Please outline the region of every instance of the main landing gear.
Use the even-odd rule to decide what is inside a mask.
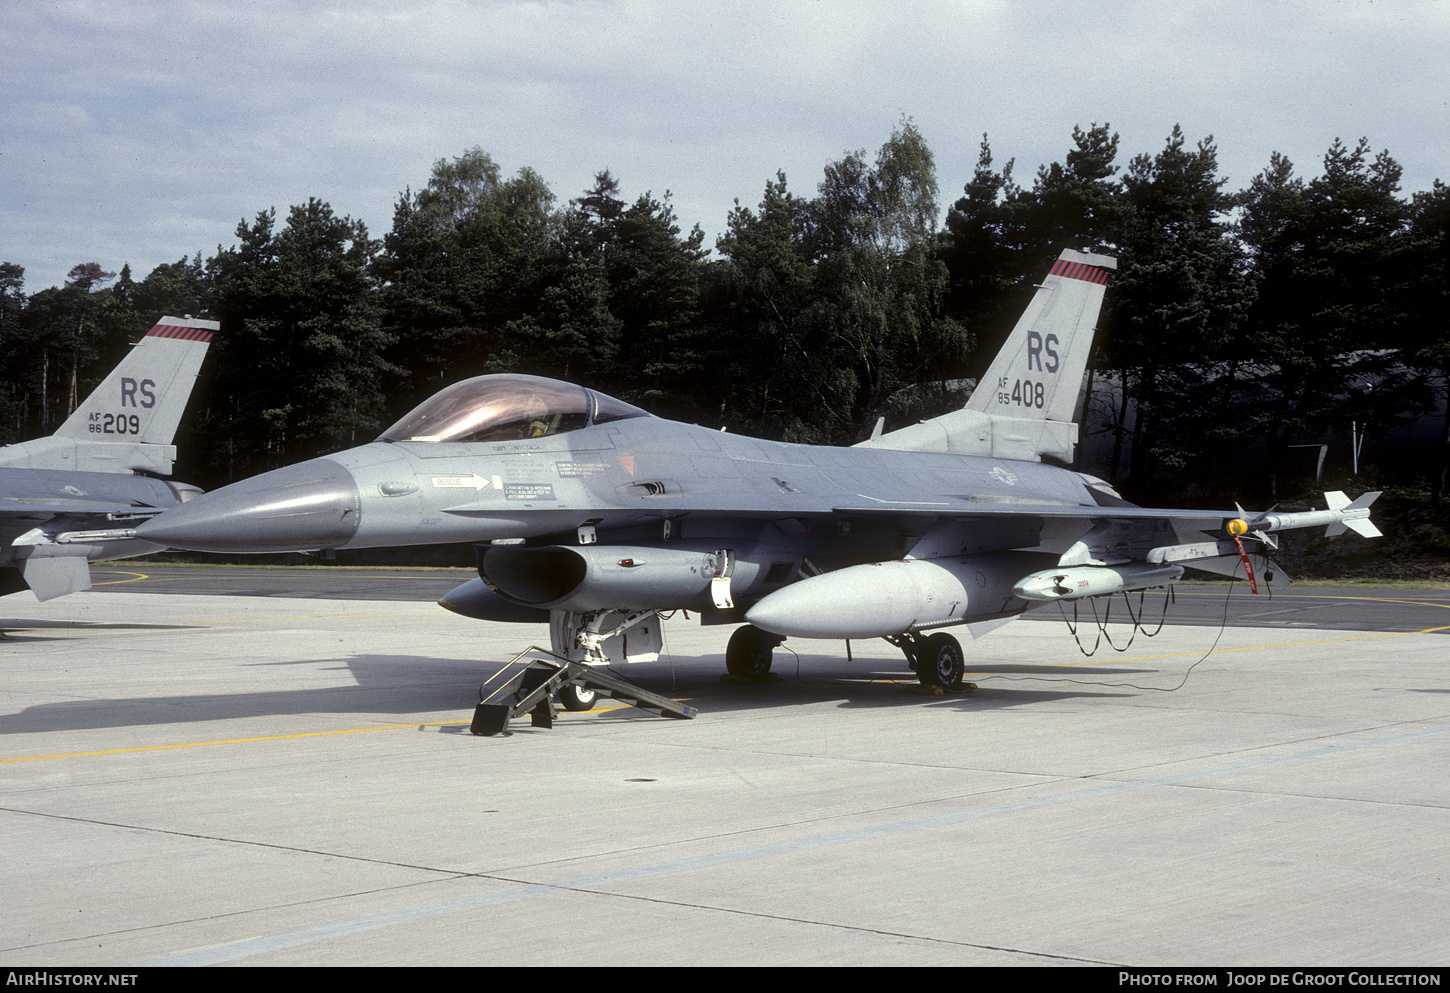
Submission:
[[[771,669],[773,649],[784,641],[784,637],[770,633],[750,625],[735,630],[727,644],[725,659],[727,671],[730,676],[743,681],[756,681],[765,679]]]
[[[958,640],[950,634],[940,633],[928,636],[909,632],[884,638],[903,652],[922,686],[930,690],[975,691],[975,684],[964,682],[965,667],[963,651]],[[732,681],[751,682],[764,680],[770,672],[773,651],[785,638],[749,625],[736,629],[728,641],[725,658],[727,671]]]
[[[963,652],[957,639],[950,634],[940,633],[925,637],[913,632],[900,635],[887,637],[887,641],[902,650],[924,688],[956,691],[964,689],[975,690],[975,685],[963,681],[965,669]]]

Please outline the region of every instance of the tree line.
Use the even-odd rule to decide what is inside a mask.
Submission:
[[[1191,145],[1176,127],[1161,150],[1119,163],[1119,138],[1106,124],[1074,129],[1067,154],[1023,184],[983,138],[972,175],[942,224],[934,156],[914,124],[904,119],[874,155],[859,150],[827,163],[815,188],[803,196],[778,172],[754,207],[735,203],[710,256],[700,226],[684,231],[667,193],[626,200],[608,170],[563,204],[532,168],[507,176],[481,148],[436,163],[424,186],[398,196],[391,228],[381,239],[319,199],[240,221],[234,245],[159,266],[142,279],[89,262],[73,268],[64,285],[25,294],[23,268],[0,263],[0,441],[48,434],[161,314],[211,316],[222,323],[181,436],[178,475],[207,488],[366,441],[438,388],[468,376],[511,370],[577,381],[669,417],[780,440],[846,445],[867,436],[881,416],[891,429],[960,405],[1062,247],[1118,256],[1090,367],[1089,402],[1109,456],[1084,470],[1108,474],[1129,496],[1156,497],[1224,476],[1245,445],[1262,450],[1270,479],[1296,445],[1356,426],[1372,437],[1444,406],[1450,363],[1449,189],[1442,183],[1405,197],[1400,167],[1387,152],[1334,141],[1313,178],[1276,153],[1243,190],[1229,191],[1211,136]],[[1435,457],[1378,469],[1444,492],[1450,416],[1442,416]],[[1236,480],[1242,490],[1263,492],[1264,480]]]

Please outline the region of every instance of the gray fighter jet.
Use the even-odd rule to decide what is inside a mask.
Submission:
[[[0,596],[30,588],[41,601],[90,587],[89,562],[135,556],[161,550],[161,546],[122,534],[86,541],[84,529],[116,530],[120,525],[180,504],[201,490],[161,478],[171,473],[176,451],[172,442],[217,322],[164,316],[52,436],[0,448]]]
[[[446,595],[443,606],[474,618],[549,623],[553,652],[574,662],[652,660],[661,649],[659,613],[684,608],[708,624],[747,622],[730,637],[725,660],[731,674],[763,674],[783,638],[885,638],[901,648],[925,685],[960,686],[965,668],[960,645],[944,628],[962,625],[974,637],[1045,603],[1169,585],[1188,567],[1230,574],[1240,567],[1242,539],[1270,543],[1274,531],[1317,524],[1373,536],[1366,496],[1355,502],[1333,493],[1329,511],[1247,517],[1242,512],[1144,509],[1128,504],[1103,481],[1068,469],[1079,432],[1075,419],[1093,329],[1114,258],[1064,250],[966,408],[847,448],[772,443],[661,419],[619,400],[567,383],[521,375],[488,375],[452,385],[407,414],[371,444],[268,473],[209,493],[139,525],[134,535],[157,543],[202,551],[255,552],[468,542],[478,546],[479,577]],[[588,707],[591,693],[562,693],[566,707]]]

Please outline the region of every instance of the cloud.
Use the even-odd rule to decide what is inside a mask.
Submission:
[[[1108,121],[1122,134],[1120,161],[1159,149],[1176,122],[1192,141],[1213,133],[1232,186],[1243,186],[1280,149],[1311,175],[1332,139],[1365,136],[1403,162],[1407,189],[1425,189],[1444,169],[1446,98],[1439,79],[1450,54],[1450,5],[1438,3],[1078,2],[677,2],[101,3],[13,4],[0,28],[8,68],[0,82],[0,257],[26,266],[30,292],[59,281],[77,261],[131,262],[139,276],[157,264],[230,242],[237,219],[319,197],[383,233],[399,191],[425,184],[432,162],[480,145],[507,171],[535,167],[562,200],[580,195],[598,169],[611,168],[629,196],[671,189],[681,221],[718,232],[735,197],[750,205],[781,167],[797,192],[812,193],[826,162],[849,150],[878,147],[903,115],[912,116],[936,155],[944,203],[968,180],[984,130],[1000,162],[1015,157],[1019,180],[1067,153],[1072,126]]]

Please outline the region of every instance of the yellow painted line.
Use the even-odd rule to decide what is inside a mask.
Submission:
[[[1341,600],[1396,603],[1429,606],[1450,609],[1450,604],[1442,601],[1416,599],[1408,597],[1330,595],[1312,594],[1302,594],[1291,592],[1278,592],[1272,597],[1263,597],[1260,603],[1267,604],[1280,599],[1309,600]],[[1180,590],[1175,594],[1180,597],[1221,597],[1222,593],[1194,592]]]
[[[1211,654],[1217,654],[1338,643],[1450,631],[1450,625],[1412,631],[1369,634],[1348,637],[1286,643],[1253,645],[1240,647],[1215,649]],[[1114,655],[1065,663],[1048,664],[1038,667],[1025,667],[1009,671],[1015,672],[1032,672],[1035,668],[1052,669],[1072,666],[1091,665],[1107,662],[1138,662],[1203,655],[1202,651],[1189,651],[1156,655],[1129,657]],[[983,670],[971,670],[970,674],[977,675],[1001,674]],[[1019,665],[1014,663],[1003,663],[1003,665]]]
[[[195,626],[223,626],[231,624],[239,624],[260,623],[337,620],[363,618],[413,616],[414,617],[423,616],[421,612],[409,612],[400,611],[379,613],[328,615],[307,615],[295,617],[264,617],[204,622]],[[425,605],[431,607],[437,605],[430,603]],[[426,606],[419,603],[418,607]]]
[[[143,746],[120,749],[0,759],[0,764],[99,756],[239,744],[391,730],[460,726],[470,723],[458,721],[435,724],[406,724],[312,732],[165,745]],[[1213,654],[1306,646],[1435,633],[1450,630],[1449,625],[1406,632],[1391,632],[1318,640],[1216,649]],[[1031,674],[1036,669],[1052,669],[1105,663],[1139,662],[1201,655],[1197,650],[1146,656],[1125,657],[1120,655],[1033,667],[1010,663],[1002,664],[1019,666],[1004,672]],[[1322,597],[1326,599],[1349,599],[1380,600],[1450,608],[1450,604],[1446,604],[1364,597]],[[630,708],[625,703],[614,706],[594,708],[580,714],[606,713]],[[1004,670],[970,670],[969,674],[986,677],[1003,674]],[[265,621],[327,619],[321,616],[298,618],[258,618]],[[358,615],[327,615],[333,617],[406,616],[398,613]],[[221,621],[214,624],[245,623],[249,621]],[[888,680],[892,683],[909,682],[913,680]]]
[[[194,622],[180,621],[168,622],[165,627],[180,629],[197,629],[242,624],[340,620],[385,617],[419,617],[422,613],[400,612],[330,615],[308,615],[292,617],[266,617]],[[16,627],[3,629],[12,633],[32,633],[38,631],[70,633],[92,630],[95,622],[75,621],[71,627],[44,627],[40,628]],[[142,627],[151,626],[141,622],[136,623]],[[100,625],[101,630],[107,625]]]
[[[1312,641],[1215,649],[1214,654],[1277,648],[1297,647],[1417,634],[1427,634],[1450,630],[1450,626],[1439,626],[1416,631],[1381,633]],[[1024,665],[1007,671],[1029,673],[1038,668],[1051,669],[1108,663],[1137,662],[1201,655],[1197,650],[1157,655],[1129,657],[1114,655],[1035,667]],[[1426,606],[1450,609],[1450,603],[1395,597],[1384,597],[1295,594],[1291,593],[1279,593],[1274,599],[1329,600],[1352,600]],[[1218,592],[1189,592],[1180,590],[1177,596],[1220,597]],[[969,674],[987,676],[1001,673],[985,670],[971,670]]]
[[[133,577],[128,579],[111,580],[93,583],[92,586],[104,586],[124,584],[147,580],[162,582],[204,581],[214,579],[214,575],[208,574],[185,576],[172,575],[154,576],[150,574],[112,568],[102,569],[98,568],[94,571],[101,575],[123,575]],[[388,574],[382,575],[365,575],[360,578],[392,581],[399,579],[416,579],[433,578],[429,576]],[[296,567],[278,567],[308,569],[317,567],[300,566]],[[219,567],[199,566],[204,569],[215,569]],[[456,570],[460,572],[468,572],[474,570]],[[246,568],[266,568],[264,567],[242,567]]]
[[[149,574],[133,572],[122,570],[109,569],[104,571],[108,573],[124,575],[134,577],[129,579],[115,580],[106,581],[106,582],[93,583],[93,586],[104,586],[135,582],[151,578]]]
[[[117,749],[83,752],[7,758],[0,759],[1,764],[101,756],[252,743],[393,730],[415,729],[420,730],[430,727],[468,726],[472,721],[393,725],[299,733],[163,745],[141,746]],[[597,707],[580,715],[629,709],[630,705],[620,704],[612,707]]]
[[[164,745],[140,746],[129,748],[36,756],[28,756],[0,759],[0,764],[124,754],[296,739],[391,730],[421,729],[433,726],[439,727],[462,726],[471,722],[451,722],[389,725],[364,728],[345,729]],[[1392,632],[1331,639],[1219,649],[1213,654],[1294,647],[1435,633],[1450,630],[1449,625],[1410,632]],[[1051,669],[1108,662],[1136,662],[1201,655],[1196,651],[1126,658],[1118,656],[1049,665],[1034,668]],[[622,704],[609,707],[597,707],[579,715],[611,712],[628,709],[629,705]],[[970,670],[970,675],[984,676],[1001,675],[1004,671]],[[1033,668],[1013,668],[1006,672],[1031,674]],[[890,680],[889,682],[911,682],[911,680]],[[689,702],[698,698],[684,698]]]
[[[0,764],[133,753],[261,742],[400,729],[421,729],[432,726],[445,727],[465,724],[470,722],[444,722],[436,725],[425,724],[410,724],[299,733],[224,740],[145,746],[109,750],[0,759]]]

